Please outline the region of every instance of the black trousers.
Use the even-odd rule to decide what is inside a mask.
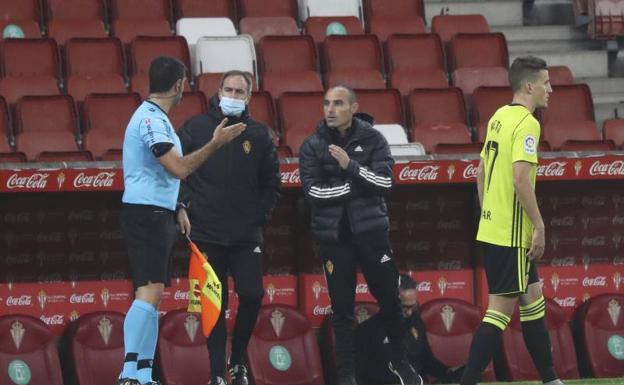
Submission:
[[[392,359],[395,363],[405,358],[405,330],[398,292],[398,284],[399,274],[392,255],[387,230],[357,234],[341,234],[341,239],[334,243],[321,243],[320,249],[332,307],[332,323],[336,340],[336,361],[339,377],[355,375],[354,326],[354,309],[357,265],[359,264],[371,293],[376,299],[380,307],[380,312],[392,350]]]
[[[239,304],[232,341],[232,350],[230,362],[234,364],[241,363],[255,324],[264,293],[262,278],[263,273],[262,266],[262,254],[259,246],[225,246],[209,243],[197,242],[198,246],[206,255],[222,284],[222,310],[215,326],[207,341],[210,359],[211,376],[223,376],[225,369],[227,332],[225,318],[225,313],[228,308],[228,283],[227,278],[229,273],[234,278],[235,290],[239,299]]]

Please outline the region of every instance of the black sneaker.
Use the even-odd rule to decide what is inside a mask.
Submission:
[[[399,362],[395,367],[392,362],[389,362],[388,366],[391,372],[396,375],[399,380],[399,385],[423,385],[424,383],[422,378],[406,360]]]
[[[358,385],[354,376],[342,376],[336,381],[335,385]]]
[[[231,379],[231,385],[249,385],[249,381],[247,375],[247,368],[242,364],[236,364],[229,367],[229,372]]]
[[[123,378],[119,378],[121,379],[118,379],[117,385],[140,385],[140,384],[137,379]]]
[[[220,376],[213,376],[210,381],[209,384],[210,385],[227,385],[227,384],[224,378]]]

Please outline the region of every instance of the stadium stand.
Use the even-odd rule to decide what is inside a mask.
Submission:
[[[173,1],[174,7],[174,15],[176,19],[186,18],[221,17],[227,17],[232,20],[236,20],[235,13],[235,7],[234,0],[212,0],[208,2],[204,0],[178,0]]]
[[[346,35],[364,35],[364,30],[359,19],[353,16],[326,16],[324,17],[311,17],[306,20],[304,26],[304,32],[312,37],[317,44],[323,43],[326,37],[332,34],[338,34],[337,30],[344,29]]]
[[[465,14],[461,15],[437,15],[432,18],[431,32],[438,35],[445,46],[449,44],[455,35],[462,33],[462,34],[483,33],[489,33],[490,29],[487,21],[483,15],[477,14]]]
[[[296,19],[298,15],[298,7],[297,0],[238,0],[238,13],[241,20],[247,17],[289,17],[293,19]]]
[[[313,132],[314,132],[321,118],[324,93],[320,92],[294,93],[289,92],[282,95],[278,101],[278,111],[282,138],[282,144],[286,145],[290,148],[294,155],[298,155],[299,149],[305,138]]]
[[[39,0],[25,0],[20,2],[8,1],[4,1],[0,2],[0,31],[4,32],[6,26],[12,24],[20,27],[26,38],[34,38],[42,36],[39,27]],[[5,34],[1,33],[0,38]]]
[[[274,130],[277,128],[275,117],[275,110],[272,96],[267,91],[255,91],[252,95],[248,108],[250,116],[255,120],[263,123]]]
[[[548,70],[549,74],[549,78],[551,85],[562,85],[575,84],[574,80],[573,75],[571,71],[567,66],[563,65],[557,66],[549,66]]]
[[[67,40],[74,37],[78,37],[103,38],[108,36],[104,21],[104,3],[99,0],[44,0],[42,3],[44,7],[44,13],[47,20],[47,35],[56,40],[57,44],[64,45]]]
[[[386,25],[389,23],[393,23],[397,24],[397,28],[408,28],[407,26],[420,23],[419,19],[424,20],[424,6],[423,1],[419,0],[364,0],[363,4],[365,19],[367,23],[367,31],[373,33],[373,25]]]
[[[169,115],[170,120],[175,130],[179,130],[187,120],[196,115],[205,114],[207,110],[207,102],[203,92],[184,92],[181,103],[173,107],[170,112]]]
[[[256,45],[260,42],[263,37],[268,36],[288,36],[299,35],[299,30],[296,22],[294,18],[287,16],[273,16],[269,17],[246,17],[240,20],[240,33],[251,35]]]
[[[374,117],[376,124],[397,124],[405,126],[402,98],[397,89],[368,89],[366,90],[356,90],[357,100],[359,105],[358,112],[364,112]]]
[[[475,128],[476,140],[479,142],[484,142],[485,138],[488,121],[497,109],[512,102],[513,96],[513,90],[509,87],[477,87],[472,96],[472,102],[471,125]]]
[[[362,19],[362,8],[360,0],[345,0],[341,1],[327,0],[301,0],[299,6],[300,20],[305,21],[308,17],[321,16],[353,16]]]
[[[508,68],[508,54],[505,36],[501,33],[471,33],[467,34],[461,33],[454,35],[450,43],[448,55],[449,65],[449,71],[453,71],[460,68],[469,67],[497,67]]]
[[[370,20],[368,32],[377,36],[379,40],[382,44],[387,41],[388,37],[394,34],[422,34],[426,33],[426,30],[424,22],[422,18],[416,17],[407,19],[403,18],[398,19],[391,17],[377,17]]]
[[[222,73],[233,69],[246,71],[256,76],[257,74],[255,49],[253,39],[248,35],[240,35],[232,37],[203,37],[199,39],[196,45],[196,57],[193,69],[194,76],[203,73]],[[228,55],[223,55],[223,52],[228,52]]]
[[[618,149],[622,149],[624,142],[624,119],[610,119],[605,121],[603,127],[603,136],[605,140],[611,140],[615,144]]]
[[[373,35],[356,35],[352,36],[328,36],[323,45],[322,66],[325,78],[325,88],[340,84],[346,84],[358,89],[374,89],[385,88],[385,82],[382,73],[381,53],[378,39]]]
[[[109,14],[111,21],[111,26],[112,34],[120,39],[125,44],[129,44],[136,36],[171,36],[172,34],[170,23],[171,17],[171,10],[169,0],[110,0]]]

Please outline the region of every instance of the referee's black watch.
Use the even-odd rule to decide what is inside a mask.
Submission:
[[[180,209],[188,209],[188,204],[186,204],[182,202],[177,202],[175,211],[176,213],[179,212]]]

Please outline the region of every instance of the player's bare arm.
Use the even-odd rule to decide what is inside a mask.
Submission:
[[[485,173],[483,165],[483,161],[484,160],[480,159],[477,170],[477,189],[478,193],[479,203],[482,208],[483,205],[483,195],[484,187]]]
[[[543,254],[545,245],[545,229],[543,220],[537,204],[537,201],[530,177],[532,168],[536,167],[532,163],[521,161],[513,162],[513,181],[515,192],[522,207],[527,214],[533,225],[534,229],[531,247],[527,255],[530,260],[539,260]]]

